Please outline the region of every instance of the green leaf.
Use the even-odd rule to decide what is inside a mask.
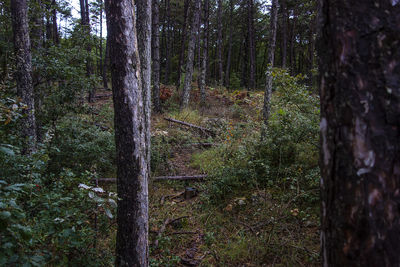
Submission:
[[[15,154],[15,152],[11,149],[14,148],[10,145],[2,144],[0,144],[0,152],[1,152],[9,156],[14,156]]]
[[[11,217],[11,213],[8,211],[1,211],[0,214],[0,219],[4,220],[10,217]]]

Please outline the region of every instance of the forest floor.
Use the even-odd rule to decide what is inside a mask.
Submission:
[[[207,202],[207,179],[201,182],[189,181],[173,181],[151,182],[149,186],[150,214],[150,248],[151,266],[319,266],[319,224],[317,216],[310,216],[305,219],[299,215],[301,207],[296,206],[296,196],[289,200],[281,197],[282,192],[276,189],[260,188],[246,189],[235,196],[216,205]],[[191,110],[180,112],[176,111],[167,111],[163,114],[152,114],[152,136],[162,136],[159,146],[163,149],[163,141],[170,144],[159,158],[159,166],[152,176],[192,175],[206,174],[207,170],[202,167],[198,156],[213,148],[189,145],[193,143],[212,143],[216,146],[228,138],[226,133],[217,132],[219,137],[212,138],[194,129],[164,120],[165,117],[169,117],[210,128],[221,122],[229,126],[246,123],[244,114],[239,114],[235,107],[240,106],[240,112],[252,115],[258,112],[253,102],[262,100],[262,93],[251,93],[250,97],[215,89],[207,97],[207,108],[197,112]],[[96,106],[112,105],[111,97],[106,96],[109,92],[97,92],[104,97],[98,99]],[[194,196],[185,198],[185,193],[188,189],[196,192]],[[198,91],[193,91],[193,103],[198,102]],[[169,99],[169,104],[173,103],[175,99]]]

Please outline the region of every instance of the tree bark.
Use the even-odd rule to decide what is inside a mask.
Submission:
[[[28,107],[23,112],[24,116],[22,119],[21,127],[22,129],[21,134],[24,140],[24,145],[22,150],[23,154],[30,154],[36,150],[36,128],[34,106],[34,95],[32,81],[32,64],[29,33],[28,27],[27,8],[27,4],[26,0],[13,0],[11,3],[11,9],[12,25],[14,36],[14,44],[16,63],[16,68],[15,77],[17,85],[17,95],[21,98],[22,102]]]
[[[147,158],[148,168],[147,172],[150,173],[150,159],[151,139],[150,131],[151,103],[151,49],[152,8],[152,0],[137,0],[137,22],[138,44],[141,67],[141,76],[143,99],[143,105],[145,117],[145,138],[146,142],[145,146]]]
[[[116,266],[148,266],[148,175],[149,177],[146,150],[146,132],[145,121],[146,117],[143,106],[143,91],[141,81],[140,61],[138,50],[133,0],[107,0],[107,14],[108,36],[110,40],[110,49],[112,84],[115,115],[115,135],[117,154],[117,184],[118,198],[117,221]]]
[[[59,45],[59,36],[57,22],[57,4],[55,0],[53,0],[52,3],[52,32],[53,41],[55,45]]]
[[[248,47],[249,51],[249,81],[248,85],[249,89],[254,89],[255,87],[255,69],[256,65],[255,52],[255,40],[254,33],[253,12],[254,14],[253,0],[248,0],[248,4],[247,8],[248,14],[248,39],[249,43]]]
[[[202,107],[205,107],[206,101],[206,77],[207,73],[208,55],[208,35],[209,29],[208,31],[209,25],[209,2],[208,0],[204,0],[203,3],[204,26],[203,33],[203,56],[201,62],[201,71],[199,81],[199,86],[201,99],[201,103],[200,103]]]
[[[106,39],[106,43],[105,54],[103,66],[102,70],[103,84],[104,88],[107,89],[108,89],[108,83],[107,72],[110,60],[110,49],[109,40],[107,36]],[[106,9],[105,12],[107,12]]]
[[[228,50],[226,66],[225,77],[225,86],[228,87],[229,87],[230,83],[230,78],[231,62],[231,58],[233,42],[233,26],[234,28],[233,21],[233,17],[234,5],[233,0],[230,0],[229,2],[230,10],[229,15],[230,13],[229,26],[229,33]]]
[[[152,33],[153,38],[152,41],[152,46],[153,76],[153,99],[154,109],[156,113],[161,113],[160,92],[160,53],[159,30],[159,0],[153,0],[153,5],[152,28],[153,26]]]
[[[195,47],[196,35],[198,29],[199,17],[201,1],[196,1],[194,6],[192,23],[191,28],[191,32],[188,47],[188,54],[186,66],[186,71],[183,91],[181,99],[180,108],[183,109],[187,107],[189,103],[190,96],[191,86],[193,71],[194,51]]]
[[[166,21],[165,20],[166,26],[166,30],[165,35],[166,33],[166,38],[165,49],[166,47],[165,54],[166,62],[165,69],[164,84],[169,84],[170,76],[170,65],[171,49],[170,45],[171,43],[171,39],[170,34],[171,36],[170,21],[170,15],[171,11],[170,6],[170,0],[165,0],[165,11],[166,17],[165,15]]]
[[[262,132],[263,138],[264,138],[266,134],[266,130],[268,126],[268,122],[270,114],[271,105],[272,89],[272,76],[271,74],[274,63],[274,58],[276,38],[277,20],[277,15],[279,7],[278,0],[272,0],[272,3],[270,15],[270,32],[268,48],[268,56],[267,65],[268,63],[266,78],[266,86],[264,94],[263,116],[264,122],[264,128]]]
[[[319,52],[321,115],[321,156],[320,165],[322,174],[321,183],[321,251],[323,266],[400,266],[400,258],[398,241],[400,237],[400,134],[400,52],[399,47],[400,25],[400,3],[396,1],[380,1],[379,5],[372,1],[322,0],[320,8],[320,35],[318,48]]]
[[[217,31],[218,36],[217,37],[217,50],[218,70],[218,74],[217,79],[219,87],[220,86],[222,86],[223,82],[223,74],[222,55],[222,10],[223,6],[222,4],[222,0],[218,0],[217,15]]]
[[[281,65],[282,63],[282,68],[286,68],[287,60],[287,33],[288,17],[288,13],[287,9],[286,0],[281,0],[282,10],[281,8],[282,20],[282,39],[281,48],[282,60]]]
[[[187,24],[189,8],[189,0],[185,0],[184,5],[184,18],[182,30],[181,41],[180,51],[179,58],[178,73],[177,88],[180,88],[181,78],[181,70],[183,63],[185,52],[185,45],[187,30]]]
[[[291,28],[290,41],[290,56],[289,54],[290,68],[291,73],[293,76],[296,72],[296,58],[295,54],[296,32],[297,14],[297,12],[294,8],[293,12],[293,16]]]

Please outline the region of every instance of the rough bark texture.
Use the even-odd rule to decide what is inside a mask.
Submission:
[[[276,39],[277,19],[277,15],[279,7],[278,0],[272,0],[272,4],[270,14],[270,32],[268,48],[268,56],[267,63],[268,65],[266,75],[266,86],[264,96],[263,115],[265,130],[264,128],[263,135],[267,134],[266,133],[266,129],[268,125],[268,122],[270,114],[270,104],[272,93],[272,77],[271,73],[274,63],[274,59]]]
[[[248,85],[249,89],[254,89],[255,87],[255,71],[256,66],[255,49],[254,25],[253,20],[254,7],[253,6],[253,0],[248,0],[248,4],[247,8],[248,14],[248,37],[249,45],[248,43],[249,49],[249,81]]]
[[[217,29],[218,33],[217,40],[217,50],[218,70],[218,77],[217,75],[218,85],[220,85],[221,86],[223,82],[223,74],[222,55],[222,8],[223,8],[222,4],[222,0],[218,0],[217,15]]]
[[[208,55],[208,35],[209,29],[208,31],[209,23],[209,2],[208,0],[204,0],[203,3],[203,16],[204,22],[203,20],[204,25],[203,32],[203,55],[201,61],[201,71],[199,79],[199,85],[201,101],[201,106],[204,107],[206,103],[206,77],[207,73]]]
[[[22,136],[25,140],[23,151],[24,154],[29,154],[35,150],[36,144],[36,130],[34,106],[34,98],[32,80],[32,64],[29,35],[27,13],[27,4],[26,0],[13,0],[11,3],[12,26],[14,35],[14,44],[16,63],[16,68],[15,77],[17,85],[17,93],[23,103],[27,105],[27,109],[22,112],[26,115],[22,118],[21,129],[22,127]]]
[[[152,67],[153,81],[153,103],[155,112],[161,113],[160,92],[160,54],[159,21],[159,0],[153,0],[152,21],[152,59],[153,63]]]
[[[193,72],[194,50],[195,50],[196,34],[198,29],[199,17],[201,2],[202,1],[196,1],[194,6],[192,23],[191,26],[191,32],[188,47],[188,54],[186,66],[186,71],[184,83],[184,86],[180,105],[181,109],[185,108],[188,106],[190,97],[191,85]]]
[[[321,241],[323,266],[400,266],[399,244],[400,230],[400,107],[400,1],[369,1],[323,0],[320,3],[320,26],[319,51],[321,111],[321,159],[320,164],[322,173],[321,186]]]
[[[187,25],[189,6],[189,0],[185,0],[184,5],[184,17],[182,29],[181,42],[179,58],[178,73],[177,88],[181,87],[180,86],[181,80],[181,70],[183,63],[185,52],[185,45],[186,37]]]
[[[230,0],[229,2],[230,10],[229,15],[230,13],[229,24],[229,32],[228,51],[226,64],[225,79],[225,86],[228,87],[229,87],[230,83],[230,77],[231,63],[231,59],[233,40],[233,26],[234,28],[233,21],[233,17],[234,5],[233,0]]]
[[[109,40],[107,36],[106,44],[104,60],[103,68],[102,69],[103,85],[105,89],[108,89],[108,85],[107,72],[110,60],[110,55],[109,57],[110,52],[109,51],[110,49]],[[107,12],[106,9],[105,11]]]
[[[107,13],[108,35],[110,42],[110,51],[113,97],[115,113],[115,135],[117,154],[117,182],[118,198],[117,223],[116,266],[148,266],[148,174],[146,148],[146,136],[145,117],[143,105],[143,94],[141,82],[140,61],[138,50],[133,0],[107,0]]]
[[[171,40],[170,17],[171,11],[170,4],[170,0],[165,0],[165,16],[166,22],[165,20],[166,25],[166,29],[165,33],[166,37],[165,44],[165,69],[164,84],[169,84],[170,74],[170,67],[171,44]]]
[[[137,22],[138,44],[140,58],[141,68],[141,76],[143,99],[143,105],[145,117],[145,132],[146,146],[145,144],[147,158],[148,168],[148,172],[150,172],[150,147],[151,143],[150,128],[151,106],[151,45],[152,9],[152,0],[137,0]]]

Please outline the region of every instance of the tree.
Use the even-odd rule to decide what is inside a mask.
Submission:
[[[180,86],[181,80],[181,70],[184,58],[185,50],[185,44],[186,36],[187,24],[189,8],[189,0],[185,0],[184,3],[184,15],[182,31],[181,40],[181,44],[179,58],[179,64],[177,69],[178,73],[177,88],[181,87]]]
[[[153,98],[154,110],[159,113],[161,112],[160,95],[160,49],[159,26],[159,0],[153,0],[152,17],[152,46],[153,76]]]
[[[12,26],[14,34],[14,46],[16,62],[16,68],[15,77],[17,85],[17,95],[21,98],[22,102],[28,107],[24,111],[24,117],[21,124],[22,132],[22,136],[25,140],[23,151],[24,154],[29,154],[35,150],[36,144],[36,128],[34,108],[34,97],[32,81],[32,63],[29,33],[28,27],[27,8],[27,4],[26,0],[13,0],[11,3],[11,8]]]
[[[191,26],[191,32],[188,47],[188,53],[186,67],[186,71],[183,91],[181,99],[180,108],[182,109],[187,107],[189,103],[190,94],[193,71],[194,51],[195,50],[196,34],[198,30],[199,16],[200,11],[201,1],[196,1],[194,6],[192,23]]]
[[[146,128],[145,123],[146,117],[143,106],[143,92],[141,78],[140,60],[138,48],[133,0],[106,0],[108,38],[110,42],[110,50],[112,85],[115,115],[115,137],[117,153],[117,186],[118,196],[117,223],[116,266],[148,266],[148,169],[146,149]]]
[[[271,74],[274,63],[274,58],[276,38],[277,19],[277,15],[279,7],[278,0],[272,0],[272,4],[270,14],[270,31],[268,51],[268,61],[267,59],[268,68],[266,76],[266,85],[264,94],[264,98],[263,115],[265,129],[268,126],[268,122],[270,114],[270,103],[272,95],[272,76]],[[266,133],[264,129],[263,134],[264,136]]]
[[[145,138],[146,142],[145,146],[146,150],[148,167],[148,172],[150,172],[150,151],[151,137],[150,132],[151,100],[151,40],[152,36],[151,32],[152,24],[152,0],[137,0],[137,23],[138,43],[139,53],[141,65],[141,76],[143,99],[143,104],[145,119]]]
[[[254,9],[254,5],[253,0],[249,0],[247,1],[248,21],[247,23],[248,27],[248,33],[249,65],[249,82],[248,86],[251,90],[255,88],[255,70],[256,60],[255,47],[254,28],[253,17]]]
[[[222,0],[218,0],[217,17],[217,29],[218,33],[217,40],[217,50],[218,70],[218,75],[217,77],[218,83],[221,87],[223,80],[223,74],[222,55],[222,8],[223,10]]]
[[[232,54],[233,38],[233,26],[234,28],[233,22],[233,18],[234,4],[233,0],[229,0],[229,4],[230,10],[229,15],[230,13],[229,24],[229,35],[228,48],[228,52],[226,64],[225,79],[225,86],[228,87],[230,83],[230,79],[231,59]]]
[[[400,237],[399,194],[400,138],[399,134],[400,120],[400,56],[399,43],[400,29],[399,25],[400,3],[396,1],[380,1],[378,6],[375,2],[363,1],[323,0],[320,7],[320,17],[321,35],[319,41],[320,88],[321,108],[321,156],[320,165],[322,173],[321,183],[321,243],[323,266],[399,266],[398,241]]]
[[[208,35],[209,29],[208,31],[209,23],[209,2],[208,0],[204,0],[203,3],[203,21],[204,25],[203,32],[203,55],[201,61],[201,71],[199,79],[199,86],[201,98],[201,106],[204,107],[206,102],[206,77],[207,73],[208,53]]]

